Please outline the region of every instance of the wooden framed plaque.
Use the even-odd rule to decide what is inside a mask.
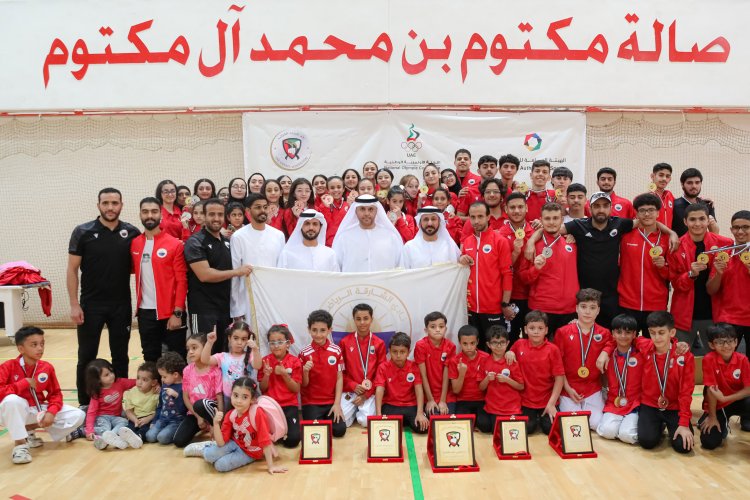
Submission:
[[[332,463],[332,420],[304,420],[300,422],[301,428],[301,447],[299,464],[319,464]]]
[[[399,415],[369,416],[367,424],[368,443],[367,458],[367,462],[403,462],[404,460],[402,441],[403,439],[403,416]]]
[[[531,455],[529,451],[526,425],[529,417],[523,416],[499,416],[496,420],[493,435],[493,446],[499,459],[506,460],[530,459]]]
[[[566,459],[573,458],[593,458],[598,456],[594,450],[588,418],[591,412],[585,411],[583,412],[558,412],[555,417],[549,437],[549,444],[561,457]]]
[[[459,472],[480,471],[475,456],[473,431],[475,420],[474,415],[431,415],[427,444],[428,454],[433,472]]]

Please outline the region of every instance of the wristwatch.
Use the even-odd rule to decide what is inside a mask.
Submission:
[[[511,303],[505,302],[501,302],[501,306],[502,308],[506,308],[511,306]]]
[[[173,315],[179,319],[181,319],[183,315],[184,314],[182,310],[178,309],[176,309],[173,311]]]

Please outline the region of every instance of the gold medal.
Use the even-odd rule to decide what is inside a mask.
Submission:
[[[517,187],[518,192],[525,194],[527,193],[529,188],[525,182],[521,182]]]
[[[715,256],[716,261],[720,262],[725,263],[729,261],[730,257],[728,253],[724,251],[717,253],[716,258]]]
[[[660,410],[664,410],[668,407],[669,403],[669,401],[662,395],[660,395],[658,399],[658,405]]]
[[[377,197],[381,199],[386,199],[388,194],[388,191],[383,189],[384,190],[379,190],[377,193]]]
[[[424,194],[427,194],[429,190],[428,186],[424,185],[422,186],[420,186],[420,192]]]
[[[518,228],[520,229],[515,230],[515,238],[517,239],[521,239],[525,238],[525,232],[523,228]]]
[[[655,192],[657,188],[657,186],[655,183],[651,182],[648,187],[648,190],[652,192]]]
[[[556,193],[556,197],[559,198],[563,196],[563,190],[561,188],[557,188],[555,192]]]
[[[581,366],[577,371],[578,376],[585,379],[589,376],[590,372],[588,368],[584,366]]]
[[[653,246],[649,251],[649,255],[653,258],[655,258],[661,256],[663,252],[663,248],[660,246]]]
[[[750,264],[750,251],[745,251],[740,254],[740,259],[743,263],[748,264]]]
[[[701,264],[708,264],[710,259],[708,255],[704,253],[702,253],[698,255],[696,261],[697,262]]]
[[[618,396],[614,399],[614,404],[616,407],[620,407],[622,406],[621,402],[621,398],[622,397]]]

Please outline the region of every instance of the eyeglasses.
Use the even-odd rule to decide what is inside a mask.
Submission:
[[[285,345],[289,342],[285,340],[283,341],[273,341],[269,342],[269,346],[273,348],[274,347],[280,347]]]
[[[742,231],[746,232],[750,231],[750,225],[736,226],[732,225],[731,228],[732,231]]]
[[[167,195],[172,194],[176,194],[177,191],[174,189],[164,189],[160,192],[163,194]]]
[[[720,347],[724,346],[728,346],[732,345],[735,341],[735,339],[716,339],[711,343],[716,346]]]
[[[508,344],[508,341],[504,340],[496,340],[488,342],[488,345],[493,346],[502,346]]]
[[[636,211],[640,214],[652,214],[658,211],[656,208],[640,208]]]

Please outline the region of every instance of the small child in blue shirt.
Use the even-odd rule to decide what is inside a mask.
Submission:
[[[185,417],[187,412],[183,397],[182,382],[182,372],[186,365],[184,359],[178,354],[174,352],[166,352],[157,362],[157,369],[162,381],[162,385],[155,417],[146,435],[146,441],[153,443],[158,442],[165,445],[173,442],[175,433]]]

